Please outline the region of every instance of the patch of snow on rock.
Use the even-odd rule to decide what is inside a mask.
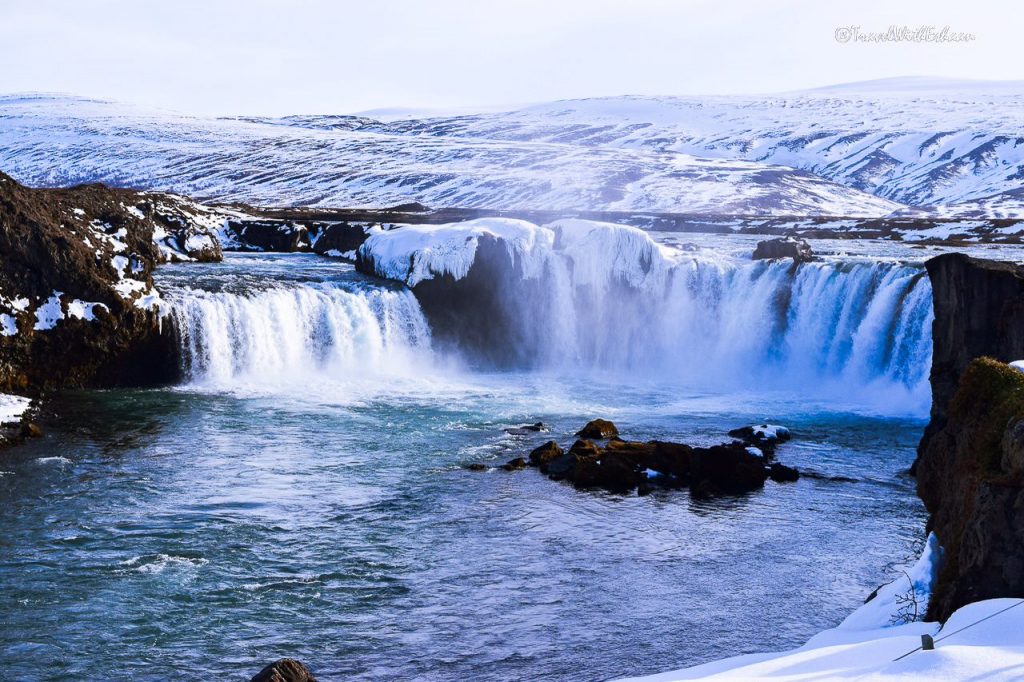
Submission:
[[[188,237],[185,242],[185,249],[188,251],[199,251],[205,249],[211,249],[215,247],[215,243],[212,237],[207,234],[196,234]]]
[[[18,334],[18,329],[16,321],[16,318],[8,314],[4,313],[0,315],[0,335],[5,336],[12,336]]]
[[[68,304],[68,316],[79,319],[89,321],[93,321],[96,319],[94,310],[98,306],[108,310],[106,305],[96,302],[87,302],[79,299],[75,299]]]
[[[60,298],[63,292],[54,291],[49,299],[38,307],[36,311],[36,322],[34,326],[34,330],[48,330],[54,328],[57,322],[64,318],[64,314],[61,306]]]
[[[0,424],[10,424],[19,422],[31,403],[31,399],[24,397],[10,394],[0,393]]]
[[[752,426],[754,435],[756,435],[768,440],[776,440],[788,437],[790,433],[788,428],[783,426],[766,424]]]

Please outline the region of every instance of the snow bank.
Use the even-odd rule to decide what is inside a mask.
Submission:
[[[215,247],[215,242],[213,237],[207,234],[196,234],[188,237],[185,241],[185,249],[188,251],[200,251],[206,249],[211,249]]]
[[[664,275],[675,261],[672,250],[657,243],[645,232],[638,228],[610,223],[576,219],[566,219],[550,223],[547,227],[555,231],[554,249],[568,256],[573,262],[573,280],[577,285],[602,286],[612,279],[622,280],[634,287],[639,287],[650,277]]]
[[[460,279],[467,275],[473,263],[480,238],[486,236],[500,239],[522,268],[526,278],[534,278],[541,275],[549,257],[554,254],[572,263],[572,280],[576,286],[601,286],[612,280],[621,280],[637,288],[652,278],[665,275],[677,260],[675,252],[655,242],[642,230],[629,226],[577,219],[558,220],[544,227],[516,219],[485,218],[465,222],[441,225],[408,225],[372,234],[360,249],[361,256],[371,262],[378,275],[414,286],[421,281],[445,274]]]
[[[553,238],[551,231],[522,220],[495,218],[485,218],[458,223],[438,225],[406,225],[384,232],[372,234],[360,248],[360,255],[372,263],[374,271],[380,276],[403,282],[412,287],[423,281],[447,274],[459,280],[467,275],[473,263],[480,238],[488,236],[502,240],[511,255],[523,257],[524,265],[536,259],[528,258],[540,248],[550,248]]]
[[[920,612],[927,607],[927,599],[937,566],[940,550],[935,535],[930,535],[921,558],[903,577],[879,589],[875,597],[854,612],[836,628],[819,633],[801,647],[787,652],[750,654],[641,678],[631,678],[632,682],[670,682],[678,680],[703,680],[770,679],[776,682],[791,680],[888,680],[984,679],[988,682],[1018,680],[1024,678],[1024,599],[993,599],[968,605],[955,612],[944,625],[925,622],[900,622],[911,590],[917,599]],[[934,636],[935,651],[919,650],[923,634]]]
[[[928,606],[928,601],[938,568],[942,550],[935,535],[931,532],[927,539],[925,547],[920,558],[905,574],[894,581],[879,588],[875,596],[847,617],[836,629],[841,630],[874,630],[919,619],[912,612],[916,602],[916,614],[922,618]]]
[[[17,334],[18,330],[16,318],[8,314],[4,313],[0,315],[0,335],[5,336],[12,336]]]
[[[31,400],[25,397],[9,394],[0,393],[0,424],[10,424],[19,422],[23,415],[30,405]]]
[[[68,304],[68,316],[87,321],[92,321],[96,320],[95,313],[96,306],[109,310],[105,304],[96,302],[89,302],[75,299]]]
[[[778,682],[793,680],[954,680],[983,679],[989,682],[1020,680],[1024,671],[1024,599],[993,599],[968,605],[955,612],[943,627],[930,623],[918,623],[874,631],[852,631],[845,638],[834,637],[828,644],[808,644],[796,650],[779,654],[754,654],[727,659],[687,669],[635,679],[650,682],[705,679],[711,680],[768,679]],[[920,651],[921,634],[932,634],[935,640],[935,651]]]

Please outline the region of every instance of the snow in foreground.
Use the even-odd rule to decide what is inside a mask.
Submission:
[[[633,682],[670,682],[678,680],[726,680],[769,679],[779,682],[790,680],[985,680],[989,682],[1024,679],[1024,599],[994,599],[970,604],[956,611],[944,625],[926,622],[892,623],[909,619],[906,597],[912,590],[918,601],[919,611],[925,608],[939,550],[932,535],[921,559],[903,577],[880,589],[876,597],[854,612],[838,627],[817,634],[803,646],[791,651],[742,655],[697,666],[641,678],[631,678]],[[922,635],[931,635],[935,642],[935,650],[921,651]]]

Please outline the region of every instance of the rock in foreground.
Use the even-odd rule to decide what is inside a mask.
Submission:
[[[618,435],[618,430],[614,423],[603,419],[594,419],[587,424],[575,434],[581,438],[592,439],[607,439]]]
[[[251,678],[250,682],[317,682],[310,670],[298,660],[283,658],[269,665]]]
[[[956,390],[962,374],[973,359],[985,356],[1008,362],[1024,358],[1024,268],[1013,263],[983,260],[955,252],[938,256],[927,261],[926,266],[933,291],[934,322],[933,327],[933,357],[931,377],[933,403],[930,430],[941,427],[946,415],[945,410]]]
[[[761,488],[769,477],[779,482],[796,480],[799,476],[796,470],[776,463],[770,465],[769,458],[761,455],[745,442],[734,442],[705,448],[664,441],[626,441],[611,435],[606,444],[601,445],[588,438],[578,438],[567,451],[552,440],[534,449],[528,456],[529,463],[554,480],[566,480],[579,489],[601,489],[615,493],[628,493],[635,490],[642,495],[658,488],[689,488],[694,496],[744,493]],[[616,427],[606,420],[594,420],[578,433],[605,434]]]

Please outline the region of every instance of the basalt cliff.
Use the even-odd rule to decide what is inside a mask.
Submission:
[[[1024,372],[1007,364],[1024,357],[1024,270],[1015,264],[978,260],[957,253],[933,258],[926,264],[934,292],[934,355],[932,371],[933,403],[931,422],[921,442],[915,467],[919,493],[930,515],[929,526],[943,546],[943,560],[929,606],[928,619],[944,620],[965,603],[997,597],[1024,597]]]
[[[154,384],[172,380],[176,371],[171,338],[161,330],[159,294],[153,285],[152,272],[157,263],[173,260],[220,260],[222,251],[212,229],[218,217],[203,207],[177,196],[88,185],[65,189],[29,189],[0,173],[0,390],[36,391],[48,388]]]

